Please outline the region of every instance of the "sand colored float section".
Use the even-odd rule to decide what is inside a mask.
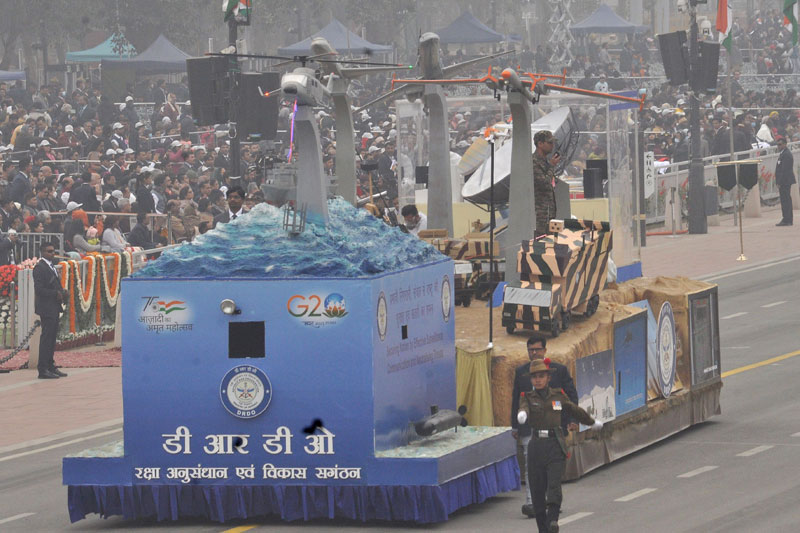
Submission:
[[[597,313],[588,319],[575,316],[568,330],[555,339],[548,338],[547,356],[567,366],[574,377],[576,359],[613,348],[614,323],[641,311],[625,304],[647,299],[656,315],[664,301],[670,301],[676,322],[677,366],[675,391],[669,398],[647,402],[647,408],[615,420],[605,428],[600,436],[587,432],[577,435],[573,432],[568,440],[572,452],[567,468],[567,478],[575,478],[591,470],[653,443],[719,413],[719,392],[722,384],[719,380],[706,384],[701,389],[691,390],[691,364],[689,351],[688,304],[687,295],[713,287],[710,283],[683,278],[636,278],[621,284],[611,284],[599,294],[601,300]],[[493,347],[490,376],[494,425],[509,426],[514,369],[528,360],[525,346],[529,333],[521,330],[509,336],[500,325],[501,307],[493,310]],[[488,340],[488,308],[480,301],[468,308],[458,308],[456,316],[456,346],[474,353],[486,348]]]

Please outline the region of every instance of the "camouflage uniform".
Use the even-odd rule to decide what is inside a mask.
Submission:
[[[537,153],[533,153],[533,170],[536,226],[535,236],[546,234],[550,219],[556,218],[556,203],[554,187],[552,185],[555,174],[554,167],[549,163],[545,157],[541,156]]]

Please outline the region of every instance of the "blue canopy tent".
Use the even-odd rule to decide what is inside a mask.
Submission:
[[[109,59],[130,58],[136,55],[135,48],[130,44],[126,51],[121,55],[114,51],[113,35],[101,43],[93,48],[84,50],[71,52],[66,53],[65,60],[71,62],[98,62]]]
[[[162,35],[161,35],[142,53],[131,59],[109,59],[102,62],[102,69],[129,69],[142,74],[151,74],[181,72],[186,72],[186,59],[193,57],[178,48]]]
[[[643,33],[647,31],[649,27],[642,25],[636,25],[627,21],[618,15],[608,6],[604,4],[598,7],[597,10],[584,20],[570,27],[571,32],[575,35],[587,35],[593,33],[621,33],[626,34]]]
[[[0,70],[0,81],[7,81],[26,80],[26,71],[8,71]]]
[[[342,23],[334,18],[329,24],[316,33],[309,37],[291,45],[284,47],[278,49],[278,54],[287,56],[304,55],[311,55],[311,42],[314,37],[324,37],[336,51],[342,54],[354,54],[387,53],[392,51],[392,46],[376,44],[368,42],[346,28]]]
[[[457,44],[488,43],[495,43],[505,41],[505,37],[501,34],[491,29],[476,18],[470,12],[466,11],[446,27],[436,32],[439,36],[441,44],[446,44],[452,43]]]

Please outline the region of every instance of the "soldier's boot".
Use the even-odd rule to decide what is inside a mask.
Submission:
[[[559,530],[558,521],[560,510],[560,506],[556,505],[547,505],[546,514],[546,518],[548,526],[547,532],[552,533],[558,533]]]
[[[548,533],[548,524],[546,514],[543,510],[542,512],[535,514],[535,516],[539,533]]]
[[[521,512],[529,518],[535,517],[535,511],[532,504],[527,503],[522,506],[521,511]]]

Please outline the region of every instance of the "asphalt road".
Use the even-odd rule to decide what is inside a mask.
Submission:
[[[722,415],[594,472],[576,482],[565,485],[561,523],[563,532],[615,531],[681,532],[746,531],[794,532],[800,530],[800,475],[800,403],[795,376],[800,375],[800,357],[792,357],[750,368],[725,378],[721,395]],[[91,437],[108,430],[78,437],[85,440],[62,445],[77,438],[67,438],[25,450],[0,454],[0,531],[112,531],[146,529],[220,532],[225,531],[285,531],[308,527],[314,530],[373,531],[433,530],[438,531],[518,531],[535,529],[535,523],[519,514],[523,496],[519,492],[503,494],[486,503],[461,510],[443,525],[425,526],[319,522],[286,524],[278,520],[249,521],[222,525],[196,521],[173,523],[127,523],[116,517],[106,520],[94,517],[69,525],[66,503],[66,489],[61,486],[60,462],[63,455],[113,440],[119,433]],[[768,266],[710,278],[720,286],[719,306],[723,372],[756,364],[800,350],[800,257]]]

